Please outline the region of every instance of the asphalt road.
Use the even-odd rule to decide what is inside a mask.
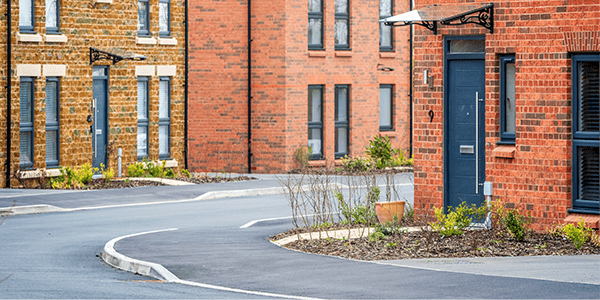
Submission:
[[[239,228],[252,220],[285,217],[291,215],[286,200],[280,195],[232,198],[159,204],[170,199],[184,200],[199,196],[213,189],[242,189],[273,186],[273,181],[265,181],[212,186],[145,188],[106,191],[53,193],[22,190],[0,191],[0,207],[12,205],[12,194],[17,201],[31,205],[44,203],[66,208],[85,209],[63,213],[11,216],[0,226],[0,281],[0,298],[20,299],[31,298],[154,298],[251,299],[268,297],[246,293],[238,293],[194,286],[158,282],[153,279],[116,270],[102,262],[98,256],[107,242],[113,238],[143,232],[173,228],[179,230],[142,235],[121,240],[115,245],[116,250],[130,257],[162,264],[181,279],[243,290],[319,298],[392,299],[415,298],[439,298],[536,299],[559,298],[600,299],[600,285],[558,280],[533,279],[510,275],[471,274],[449,270],[433,270],[421,267],[361,262],[295,252],[280,248],[267,241],[268,236],[292,227],[289,219],[259,222],[249,228]],[[156,205],[123,206],[99,209],[103,204],[109,206],[148,202]],[[552,272],[552,268],[542,263],[542,271]],[[587,266],[591,273],[598,271],[593,263]],[[97,207],[89,211],[84,207]]]

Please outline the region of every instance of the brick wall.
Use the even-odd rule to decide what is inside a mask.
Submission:
[[[334,1],[324,1],[324,51],[309,51],[307,45],[308,3],[304,0],[252,1],[252,172],[263,173],[283,172],[298,167],[294,153],[299,148],[307,145],[307,119],[308,85],[324,85],[324,156],[330,164],[334,161],[334,88],[336,84],[350,84],[350,155],[362,155],[369,139],[379,133],[379,84],[395,84],[394,131],[383,133],[390,134],[395,147],[409,148],[409,79],[406,75],[409,67],[408,28],[396,29],[394,39],[394,52],[380,54],[378,25],[379,1],[350,1],[350,43],[351,51],[336,51],[334,45]],[[247,1],[220,1],[200,4],[190,9],[191,28],[190,33],[190,117],[189,130],[190,150],[189,168],[198,171],[247,171]],[[395,2],[395,12],[407,9],[408,3]],[[391,72],[378,71],[378,65],[394,68]]]
[[[444,201],[443,148],[444,120],[441,112],[430,124],[427,113],[430,109],[443,112],[443,37],[453,35],[485,35],[486,43],[486,124],[486,180],[494,183],[494,197],[506,202],[509,207],[517,206],[534,217],[533,229],[542,229],[555,222],[562,222],[567,216],[567,211],[571,206],[572,190],[571,173],[572,169],[571,86],[571,53],[598,51],[597,33],[600,29],[600,7],[596,1],[502,1],[494,1],[494,33],[474,25],[453,27],[439,26],[437,36],[422,27],[415,26],[415,67],[414,71],[415,87],[414,149],[415,153],[415,212],[419,215],[433,215],[433,207],[441,207]],[[516,54],[516,146],[500,146],[495,143],[500,140],[500,58],[501,54]],[[435,79],[434,90],[423,85],[422,74],[426,68]],[[441,5],[472,4],[487,1],[446,1]],[[438,3],[435,1],[417,0],[415,9]]]
[[[92,162],[92,137],[87,117],[92,114],[92,68],[89,56],[89,47],[108,48],[115,47],[146,56],[146,61],[132,61],[126,60],[113,64],[107,60],[96,61],[93,65],[109,65],[109,143],[113,143],[113,148],[123,148],[123,168],[128,163],[137,161],[137,85],[136,66],[176,66],[176,73],[171,80],[171,156],[183,166],[184,130],[184,0],[171,0],[171,36],[177,40],[177,45],[144,45],[136,43],[137,31],[137,2],[115,1],[111,4],[65,0],[60,1],[60,31],[67,40],[63,42],[25,42],[16,40],[19,29],[19,10],[18,1],[12,0],[12,59],[12,130],[11,169],[12,173],[19,169],[19,78],[16,69],[23,64],[41,65],[43,70],[45,65],[66,65],[66,72],[60,79],[60,166],[74,166]],[[45,77],[43,73],[35,79],[34,133],[34,169],[45,169]],[[158,159],[158,75],[150,78],[150,114],[149,153],[151,159]],[[45,19],[45,1],[35,0],[35,22],[34,29],[42,37],[46,36]],[[158,37],[158,0],[150,0],[150,30],[154,38]],[[5,80],[6,51],[3,45],[0,57],[2,80]],[[2,166],[6,161],[5,145],[3,141],[0,155]],[[116,150],[110,157],[110,166],[116,169]],[[3,94],[0,109],[6,112],[6,98]],[[1,126],[5,128],[6,113],[2,113]],[[1,32],[0,41],[5,41],[5,32]],[[2,129],[0,134],[4,142],[5,129]],[[4,175],[0,180],[0,185],[4,186]],[[4,4],[1,9],[3,18],[5,10]],[[13,180],[13,185],[19,184]]]

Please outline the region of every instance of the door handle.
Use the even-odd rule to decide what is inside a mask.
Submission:
[[[478,141],[479,137],[479,116],[478,118],[479,112],[479,107],[478,109],[479,103],[479,94],[480,93],[476,92],[475,107],[476,110],[475,115],[476,120],[475,121],[476,130],[475,143],[475,155],[476,163],[475,174],[476,190],[476,194],[478,194],[479,188],[478,176],[479,174],[479,145]]]

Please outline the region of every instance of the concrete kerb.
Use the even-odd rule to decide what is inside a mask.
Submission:
[[[180,284],[224,291],[269,297],[289,299],[314,300],[319,298],[314,298],[262,292],[252,291],[225,287],[188,281],[180,279],[160,264],[138,260],[126,256],[119,253],[114,249],[114,245],[119,241],[127,238],[141,235],[179,230],[176,228],[171,229],[157,230],[133,234],[115,238],[109,241],[105,246],[101,255],[102,260],[109,265],[117,269],[136,274],[158,279],[166,282]]]

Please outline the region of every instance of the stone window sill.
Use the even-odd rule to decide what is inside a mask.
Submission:
[[[396,53],[394,52],[380,52],[379,54],[380,58],[394,58],[396,57]]]
[[[322,51],[308,51],[308,56],[311,57],[326,57],[326,52]]]
[[[177,39],[175,38],[171,38],[159,37],[158,40],[158,44],[161,45],[177,45]]]
[[[492,156],[497,158],[501,158],[514,159],[516,154],[516,146],[514,145],[501,145],[492,150]]]
[[[17,41],[20,42],[42,42],[43,40],[41,35],[37,33],[17,33]]]
[[[352,57],[353,55],[353,53],[349,51],[336,51],[335,54],[336,57]]]
[[[105,4],[112,4],[113,1],[111,0],[94,0],[94,1],[97,5],[98,3]]]
[[[157,40],[153,37],[136,37],[136,42],[137,44],[150,45],[155,45],[157,44]]]
[[[65,43],[69,40],[68,39],[65,35],[61,34],[49,34],[51,35],[45,34],[43,37],[44,42],[49,43]]]

